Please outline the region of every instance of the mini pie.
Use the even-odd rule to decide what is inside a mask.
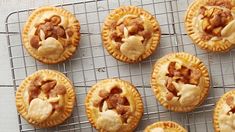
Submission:
[[[153,16],[148,12],[141,8],[133,6],[122,6],[112,11],[106,19],[104,23],[102,31],[102,35],[103,45],[112,56],[117,59],[124,62],[131,63],[138,62],[146,58],[152,54],[155,50],[160,40],[160,29],[159,25],[154,16]]]
[[[233,48],[235,44],[235,31],[234,33],[235,27],[235,1],[233,0],[195,0],[188,9],[185,19],[185,23],[187,32],[189,36],[190,36],[194,43],[196,43],[199,47],[208,51],[217,52],[225,52]]]
[[[48,6],[44,6],[46,7],[41,7],[32,12],[24,26],[22,34],[22,38],[23,44],[31,56],[44,63],[51,64],[58,63],[64,61],[73,55],[78,45],[80,38],[80,25],[78,21],[75,16],[65,9],[54,7]]]
[[[150,125],[145,128],[144,132],[187,132],[187,130],[180,125],[175,122],[171,121],[161,121],[154,123]]]
[[[107,80],[103,80],[92,86],[87,95],[85,101],[86,113],[90,122],[93,126],[94,127],[101,132],[117,132],[121,131],[126,132],[131,132],[135,129],[143,114],[143,105],[141,97],[137,90],[133,85],[128,82],[118,79],[105,79]]]
[[[235,96],[235,90],[231,90],[223,95],[219,100],[216,105],[214,112],[213,119],[214,117],[214,126],[215,132],[234,132],[235,130]]]
[[[17,90],[16,95],[16,106],[18,111],[23,118],[31,124],[36,127],[42,128],[51,127],[60,124],[71,115],[74,106],[75,100],[75,94],[73,85],[67,77],[61,73],[51,70],[39,70],[26,78],[20,85]]]
[[[196,57],[187,53],[181,52],[169,54],[159,59],[155,64],[154,69],[152,73],[151,85],[156,97],[163,106],[170,110],[177,112],[186,112],[191,111],[197,106],[203,102],[207,95],[209,90],[209,77],[208,72],[206,68],[202,62]]]

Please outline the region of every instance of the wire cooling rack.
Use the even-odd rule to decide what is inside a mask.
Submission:
[[[25,120],[18,116],[19,122],[19,128],[21,132],[28,131],[88,131],[96,131],[89,123],[85,114],[84,100],[88,89],[98,81],[102,79],[116,77],[132,82],[137,88],[141,94],[144,104],[144,115],[136,131],[142,131],[148,125],[157,121],[169,120],[176,121],[191,132],[209,132],[213,131],[212,116],[215,103],[221,95],[235,87],[235,50],[225,53],[208,53],[197,48],[185,33],[183,18],[188,5],[193,1],[185,0],[100,0],[98,1],[89,1],[73,3],[64,3],[56,6],[67,9],[76,15],[81,25],[81,39],[79,48],[73,58],[61,64],[55,65],[46,65],[39,62],[32,58],[25,50],[22,46],[21,35],[22,27],[33,9],[29,9],[12,12],[6,19],[6,27],[9,52],[13,81],[15,90],[21,81],[27,76],[40,69],[54,69],[62,72],[72,80],[76,90],[77,101],[72,115],[65,123],[54,128],[46,129],[37,129],[28,124]],[[205,64],[209,69],[211,80],[211,88],[208,97],[204,103],[192,112],[184,113],[177,113],[169,111],[162,107],[156,100],[150,87],[150,81],[151,71],[156,60],[168,53],[174,52],[183,51],[188,52],[202,59]],[[102,46],[100,34],[103,21],[110,11],[121,5],[135,5],[144,8],[156,17],[160,24],[162,33],[160,45],[152,56],[138,64],[126,64],[118,61],[111,57]]]

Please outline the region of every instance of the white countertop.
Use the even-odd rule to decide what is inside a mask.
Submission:
[[[59,4],[65,2],[74,2],[77,0],[64,0],[66,1],[58,0],[1,0],[0,3],[0,44],[0,96],[0,128],[1,132],[18,132],[19,130],[18,123],[18,119],[15,104],[14,92],[14,88],[12,86],[12,79],[8,50],[6,38],[5,22],[7,15],[11,12],[24,9],[33,8],[44,5],[52,5]]]
[[[68,74],[69,77],[73,79],[74,84],[76,84],[77,104],[78,110],[74,111],[78,114],[70,120],[79,124],[71,125],[71,127],[78,127],[77,131],[84,128],[91,132],[91,127],[84,113],[84,99],[88,85],[92,85],[98,80],[110,77],[118,77],[132,82],[137,88],[142,95],[145,105],[145,111],[141,125],[137,130],[143,130],[144,127],[150,123],[146,121],[154,122],[157,120],[171,120],[180,122],[185,127],[193,132],[208,132],[213,131],[212,118],[213,109],[216,101],[223,93],[235,87],[235,51],[233,50],[227,53],[220,54],[212,53],[208,53],[195,46],[186,34],[183,25],[183,18],[186,9],[191,0],[131,0],[135,4],[145,3],[142,7],[150,12],[155,14],[160,24],[162,35],[160,44],[157,50],[151,57],[140,63],[136,64],[125,64],[118,62],[107,54],[103,49],[100,37],[100,30],[98,24],[102,23],[110,8],[115,9],[118,4],[122,5],[128,5],[130,0],[118,0],[119,3],[115,0],[106,0],[102,3],[104,7],[91,4],[89,9],[94,10],[93,6],[96,6],[94,12],[84,12],[84,7],[78,5],[77,16],[82,25],[81,32],[83,33],[80,41],[80,51],[76,53],[76,59],[72,62],[77,66],[68,66],[64,64],[54,68],[62,71],[77,70],[75,74]],[[156,100],[150,87],[150,78],[152,66],[157,59],[168,53],[180,51],[192,53],[201,59],[209,69],[211,80],[211,90],[205,102],[193,112],[183,113],[176,113],[168,111],[161,106]],[[9,13],[20,10],[34,8],[45,5],[57,5],[63,3],[68,3],[77,2],[83,0],[0,0],[0,75],[0,132],[18,132],[19,130],[18,117],[15,105],[15,101],[13,83],[7,44],[7,36],[5,28],[5,20]],[[13,41],[12,43],[20,44],[20,41]],[[98,18],[96,13],[100,14]],[[33,58],[28,57],[30,61]]]

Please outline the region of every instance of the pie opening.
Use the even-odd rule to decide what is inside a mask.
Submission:
[[[168,71],[165,76],[166,76],[167,80],[166,81],[165,86],[167,90],[166,96],[166,100],[169,101],[173,100],[174,98],[178,100],[182,105],[190,105],[191,102],[194,101],[193,97],[198,97],[200,93],[199,82],[200,82],[201,74],[202,74],[200,70],[192,67],[190,68],[177,62],[173,61],[174,62],[170,62],[168,66]]]
[[[128,14],[123,16],[118,20],[113,20],[110,25],[110,34],[109,36],[112,41],[120,52],[127,57],[134,60],[136,59],[144,53],[147,45],[153,34],[153,27],[150,21],[140,15],[138,15]]]
[[[202,39],[202,40],[207,41],[220,41],[218,40],[228,41],[233,44],[235,44],[235,38],[234,40],[235,35],[233,31],[234,31],[235,27],[235,18],[234,20],[235,14],[235,10],[234,5],[232,5],[231,1],[227,0],[219,1],[210,1],[205,4],[206,5],[201,6],[196,17],[194,19],[194,24],[200,29],[196,29],[201,33]]]
[[[128,119],[131,113],[130,108],[130,104],[127,98],[127,97],[121,95],[122,91],[122,89],[118,87],[113,87],[109,92],[103,89],[99,91],[99,95],[100,99],[95,101],[93,104],[95,108],[96,107],[100,109],[98,110],[101,112],[105,112],[111,110],[115,112],[120,116],[123,123],[127,123],[127,119]]]
[[[55,59],[59,58],[62,53],[63,53],[67,46],[71,45],[72,43],[71,37],[74,35],[73,31],[71,27],[67,27],[63,26],[62,21],[63,18],[61,16],[57,15],[52,15],[51,17],[43,19],[43,22],[34,24],[34,28],[32,31],[33,34],[31,34],[29,44],[30,42],[31,47],[38,51],[39,54],[44,57],[48,58]]]
[[[64,108],[64,97],[66,93],[66,89],[64,85],[63,84],[59,84],[56,80],[47,78],[48,79],[46,79],[41,76],[36,76],[30,83],[25,92],[27,92],[24,94],[28,95],[26,100],[28,105],[29,105],[28,110],[28,114],[31,119],[33,119],[39,123],[44,121],[55,113],[59,113],[63,112]]]
[[[221,34],[222,29],[230,22],[234,19],[233,18],[232,14],[230,10],[226,10],[222,8],[218,7],[214,7],[206,8],[205,6],[201,6],[199,11],[202,16],[202,28],[205,34],[203,35],[206,36],[202,38],[206,39],[210,39],[214,36],[221,38],[222,35]]]

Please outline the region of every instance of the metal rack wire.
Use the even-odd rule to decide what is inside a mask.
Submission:
[[[147,125],[160,120],[172,120],[177,122],[185,127],[191,132],[208,132],[213,131],[212,122],[212,114],[215,102],[224,93],[235,86],[235,64],[234,49],[227,53],[220,54],[216,53],[208,53],[197,48],[191,41],[185,32],[183,19],[187,6],[193,1],[187,0],[120,0],[116,1],[110,0],[92,0],[88,1],[73,3],[64,3],[56,6],[64,8],[72,12],[79,19],[81,26],[81,39],[78,51],[73,58],[63,63],[56,65],[45,65],[33,59],[25,50],[22,46],[21,35],[22,27],[33,9],[29,9],[12,12],[6,19],[6,26],[8,46],[12,73],[14,88],[16,89],[19,84],[25,77],[38,70],[47,68],[60,71],[67,75],[73,82],[76,89],[77,101],[73,114],[65,123],[54,128],[46,129],[36,129],[31,126],[19,116],[19,128],[21,132],[30,131],[95,131],[89,123],[85,114],[84,101],[87,91],[91,85],[102,79],[116,77],[132,82],[141,93],[145,108],[144,115],[136,131],[142,131]],[[150,87],[150,78],[152,66],[157,59],[168,53],[182,51],[193,54],[202,59],[205,64],[209,68],[211,80],[211,88],[208,97],[204,103],[192,112],[184,113],[177,113],[169,111],[162,107],[156,100]],[[138,64],[126,64],[118,61],[113,58],[103,49],[101,40],[100,33],[104,19],[110,11],[121,5],[135,5],[143,8],[155,15],[160,24],[162,35],[160,44],[157,50],[152,56]]]

